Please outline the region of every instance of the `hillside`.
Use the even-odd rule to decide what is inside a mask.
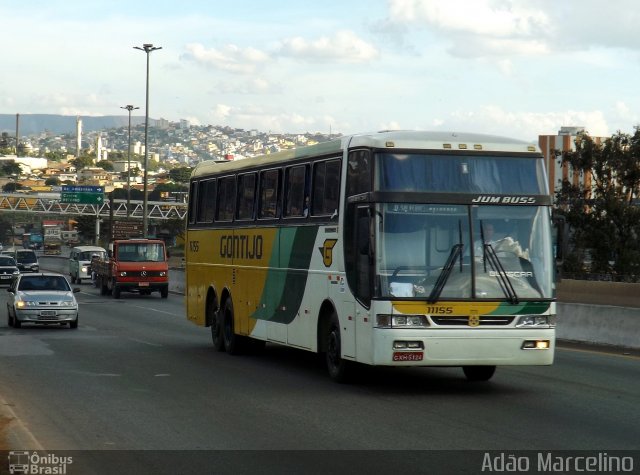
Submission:
[[[69,116],[50,114],[20,114],[19,132],[21,136],[35,135],[47,131],[49,131],[55,134],[62,134],[67,133],[74,134],[76,131],[76,116]],[[95,131],[110,128],[124,127],[128,125],[128,115],[120,116],[81,116],[83,132]],[[16,114],[0,114],[0,133],[6,132],[10,135],[15,136],[16,128]],[[144,117],[132,117],[132,125],[140,124],[144,123]]]

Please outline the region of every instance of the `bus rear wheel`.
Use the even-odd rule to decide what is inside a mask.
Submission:
[[[210,314],[211,327],[212,341],[214,350],[220,352],[225,350],[225,345],[223,335],[223,326],[221,322],[221,311],[218,311],[211,306],[209,306],[208,311]]]
[[[222,316],[222,333],[226,352],[231,355],[238,355],[243,353],[245,348],[246,338],[235,333],[234,324],[234,312],[231,298],[228,298],[225,303]]]
[[[487,381],[491,379],[495,372],[497,366],[464,366],[462,369],[468,381],[473,382],[478,382]]]
[[[350,376],[352,363],[343,359],[341,355],[341,344],[339,320],[335,312],[331,316],[327,335],[326,348],[326,364],[329,375],[335,382],[344,383],[348,381]]]

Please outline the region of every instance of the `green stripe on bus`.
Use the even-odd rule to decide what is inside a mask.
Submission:
[[[294,228],[281,228],[278,232],[278,239],[274,242],[274,246],[279,246],[279,252],[273,252],[269,264],[270,269],[267,274],[264,289],[258,309],[252,314],[252,318],[287,324],[291,323],[296,316],[302,300],[306,286],[309,266],[314,249],[318,228],[314,226],[302,226]]]

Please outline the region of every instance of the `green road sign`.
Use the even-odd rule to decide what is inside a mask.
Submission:
[[[102,204],[104,200],[104,193],[72,192],[61,192],[60,199],[60,203],[87,204]]]

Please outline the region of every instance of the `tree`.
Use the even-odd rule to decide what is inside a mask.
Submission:
[[[50,177],[45,180],[44,184],[48,186],[57,186],[61,184],[60,179],[57,177]]]
[[[4,176],[21,175],[22,171],[21,165],[17,163],[12,161],[7,161],[9,162],[3,163],[0,167],[0,176]]]
[[[567,164],[586,181],[587,185],[578,185],[565,181],[557,195],[558,212],[564,215],[572,231],[570,243],[573,249],[568,256],[564,270],[569,272],[579,270],[568,268],[581,266],[588,252],[592,260],[590,272],[603,273],[613,272],[620,275],[640,277],[640,207],[637,202],[640,195],[640,129],[636,127],[634,135],[618,133],[598,144],[587,134],[578,135],[575,142],[575,151],[562,153],[562,163]]]
[[[15,190],[23,189],[23,185],[19,183],[15,182],[10,182],[5,184],[2,188],[3,192],[10,193],[17,191]]]
[[[85,155],[77,158],[71,161],[72,163],[78,171],[84,168],[94,167],[94,159],[89,156]]]
[[[169,170],[169,174],[170,178],[177,183],[187,183],[189,182],[192,170],[190,167],[180,167]]]

